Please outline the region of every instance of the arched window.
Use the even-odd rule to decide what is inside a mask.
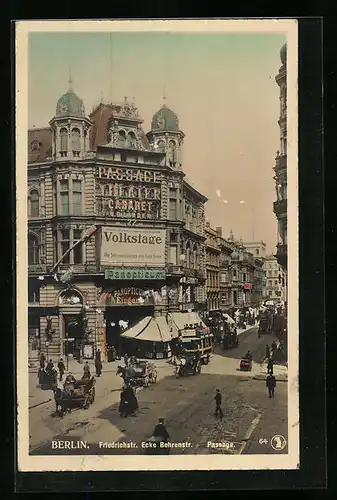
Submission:
[[[132,148],[136,148],[136,137],[134,133],[135,132],[129,132],[128,135],[128,146]]]
[[[33,217],[38,217],[39,215],[39,194],[37,190],[32,190],[30,193],[29,199],[30,205],[30,216]]]
[[[28,264],[30,265],[39,264],[39,244],[37,236],[36,236],[32,234],[28,234]]]
[[[78,128],[74,128],[71,133],[71,137],[72,151],[74,156],[78,156],[80,152],[81,148],[80,137],[80,131]]]
[[[118,145],[120,146],[124,146],[125,144],[126,139],[126,135],[124,131],[122,129],[120,132],[119,130],[118,139]]]
[[[165,141],[163,140],[159,140],[158,143],[158,150],[161,152],[165,152]]]
[[[68,148],[68,131],[66,128],[62,128],[60,131],[60,151],[61,155],[66,155]]]

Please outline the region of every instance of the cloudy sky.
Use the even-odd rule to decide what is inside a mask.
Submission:
[[[232,227],[235,237],[245,240],[264,239],[270,252],[274,252],[277,241],[277,224],[272,209],[276,194],[273,178],[274,159],[279,145],[279,93],[275,78],[281,64],[279,53],[287,38],[281,33],[190,33],[146,32],[133,33],[75,32],[33,33],[29,34],[28,127],[45,127],[54,115],[57,100],[68,88],[69,68],[71,68],[74,91],[83,99],[87,113],[102,100],[121,102],[126,96],[135,102],[144,121],[143,128],[148,132],[152,116],[161,106],[165,87],[166,104],[177,113],[181,129],[185,134],[183,168],[189,180],[208,198],[206,214],[213,227],[222,226],[224,236],[228,235]]]

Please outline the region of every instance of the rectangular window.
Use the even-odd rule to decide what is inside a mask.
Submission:
[[[177,246],[170,246],[170,250],[169,263],[173,265],[177,265]]]
[[[177,200],[175,199],[170,199],[169,202],[169,220],[176,220],[177,206]]]
[[[60,258],[69,250],[70,246],[70,231],[68,230],[61,230],[61,255],[58,257]],[[70,253],[69,253],[62,259],[62,264],[69,264],[70,262]]]
[[[38,303],[40,299],[39,294],[40,291],[39,284],[35,282],[38,280],[29,280],[28,283],[28,302],[31,303]]]
[[[243,273],[243,281],[246,282],[246,273]]]
[[[72,252],[73,254],[73,263],[75,264],[79,264],[83,262],[83,244],[80,244],[74,248]],[[73,230],[73,244],[74,244],[81,239],[82,235],[82,231],[80,230]]]
[[[60,203],[61,215],[68,215],[69,213],[69,184],[68,180],[60,180]]]
[[[80,215],[82,212],[82,182],[79,180],[73,180],[72,183],[72,202],[73,208],[72,213],[75,215]]]

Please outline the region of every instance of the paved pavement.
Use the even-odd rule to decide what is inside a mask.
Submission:
[[[135,443],[136,448],[128,449],[127,453],[145,454],[142,443],[152,434],[153,427],[159,417],[165,417],[172,442],[184,442],[191,443],[185,448],[172,449],[170,453],[276,453],[271,446],[271,439],[276,434],[283,434],[287,439],[287,383],[277,383],[275,398],[269,399],[265,385],[265,373],[261,380],[256,377],[260,372],[265,350],[266,338],[258,338],[256,328],[240,334],[239,347],[231,350],[217,348],[209,365],[203,366],[201,374],[180,379],[175,379],[173,365],[164,360],[155,361],[159,372],[157,384],[137,391],[140,412],[134,417],[120,419],[118,411],[121,384],[121,379],[115,375],[117,362],[110,370],[104,369],[103,376],[96,381],[96,400],[88,410],[78,409],[67,415],[62,419],[54,415],[54,401],[30,409],[30,433],[31,453],[38,454],[64,453],[64,450],[51,450],[51,439],[86,440],[89,448],[85,450],[68,450],[67,453],[114,454],[126,452],[122,448],[100,448],[99,442],[120,443]],[[224,419],[219,420],[213,416],[214,390],[220,388],[223,398]],[[238,370],[239,361],[249,348],[253,354],[254,363],[252,372],[244,373]],[[215,448],[211,443],[224,443],[221,448]],[[277,453],[287,452],[287,447]],[[268,336],[268,344],[274,339]],[[38,390],[43,393],[50,392]]]

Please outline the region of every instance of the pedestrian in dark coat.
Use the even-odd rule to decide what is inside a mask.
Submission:
[[[65,373],[65,366],[62,358],[61,358],[58,364],[58,366],[60,377],[60,381],[62,381],[64,373]]]
[[[51,373],[54,368],[53,362],[52,359],[50,359],[46,367],[46,371],[47,373]]]
[[[274,397],[274,393],[276,385],[276,381],[275,377],[271,374],[269,374],[266,379],[266,386],[268,390],[269,398],[270,398]]]
[[[40,360],[40,366],[41,370],[44,370],[45,366],[46,358],[44,354],[45,353],[41,353]]]
[[[89,380],[91,377],[90,367],[88,362],[87,360],[83,368],[83,373],[82,380]]]
[[[160,437],[164,443],[167,443],[170,437],[166,427],[164,423],[164,419],[163,418],[159,418],[158,423],[155,427],[153,433],[153,437]]]
[[[216,416],[219,414],[221,420],[223,417],[223,413],[221,408],[222,398],[219,388],[216,390],[216,394],[214,398],[216,406],[214,415]]]
[[[102,371],[101,352],[99,348],[96,352],[95,357],[95,362],[96,376],[99,378],[102,372]]]

